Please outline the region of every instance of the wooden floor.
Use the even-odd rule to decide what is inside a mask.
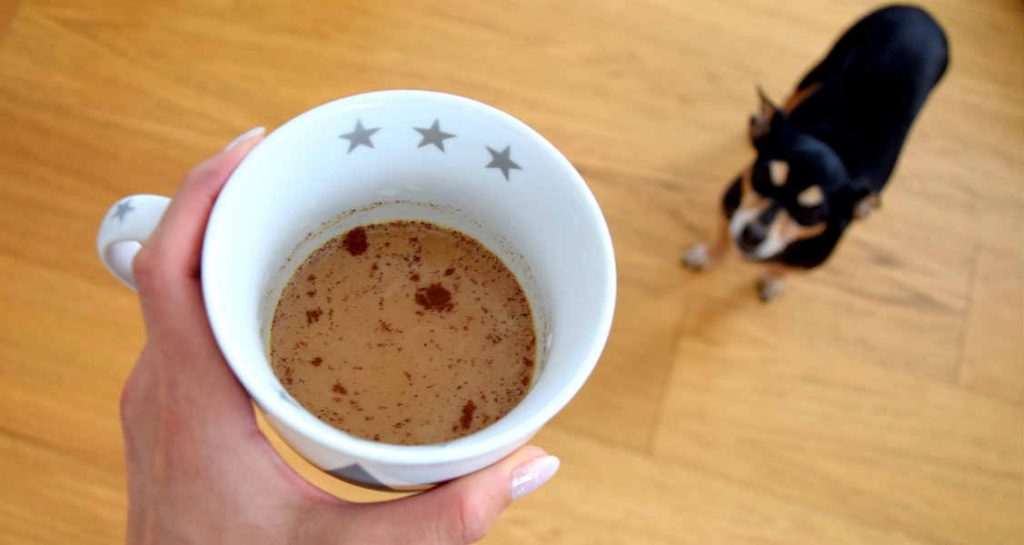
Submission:
[[[844,26],[873,6],[870,1],[673,1],[443,2],[275,2],[259,0],[106,1],[28,0],[0,5],[0,181],[0,542],[14,544],[108,544],[123,541],[125,494],[117,411],[118,391],[144,339],[136,300],[103,269],[94,254],[94,234],[104,210],[121,195],[140,192],[170,193],[190,166],[255,124],[274,127],[298,112],[333,98],[383,88],[430,88],[475,97],[516,115],[543,133],[577,165],[597,196],[612,228],[620,272],[618,312],[606,354],[583,392],[535,441],[563,459],[562,471],[548,486],[511,507],[485,544],[1020,544],[1024,539],[1024,195],[1024,7],[1019,0],[928,1],[953,43],[951,69],[916,125],[881,212],[855,228],[829,266],[793,282],[783,298],[765,307],[754,296],[755,269],[734,259],[712,274],[694,275],[677,266],[684,247],[711,234],[716,201],[725,181],[752,157],[743,130],[758,82],[780,99]],[[365,500],[382,496],[332,482],[288,454],[304,473],[343,497]]]

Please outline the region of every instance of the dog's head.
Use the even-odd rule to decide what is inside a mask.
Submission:
[[[820,236],[856,196],[842,161],[830,147],[814,137],[791,129],[788,122],[788,114],[777,107],[760,91],[761,111],[751,117],[750,136],[757,153],[754,163],[741,175],[741,197],[739,205],[730,219],[729,230],[736,245],[747,258],[760,260],[773,258],[795,241]]]

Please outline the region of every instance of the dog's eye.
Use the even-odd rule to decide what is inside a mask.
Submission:
[[[771,177],[769,163],[759,161],[754,164],[751,173],[751,185],[755,191],[762,195],[772,195],[777,191],[775,184],[771,181]]]
[[[821,186],[813,185],[800,192],[797,196],[797,202],[802,206],[808,208],[813,208],[821,205],[824,201],[824,195],[820,187]]]

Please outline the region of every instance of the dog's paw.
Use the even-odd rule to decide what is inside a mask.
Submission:
[[[759,296],[762,302],[768,303],[775,299],[782,294],[785,283],[785,279],[775,276],[764,276],[759,279],[757,283],[757,288]]]
[[[710,267],[712,263],[711,256],[707,245],[703,243],[693,245],[690,249],[686,251],[682,259],[683,265],[691,270],[698,271],[704,270]]]

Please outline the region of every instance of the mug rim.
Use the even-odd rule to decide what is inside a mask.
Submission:
[[[238,174],[247,172],[244,166],[260,153],[266,142],[281,136],[281,130],[309,117],[317,117],[371,100],[442,100],[466,108],[467,114],[488,117],[515,130],[553,160],[559,170],[557,178],[572,185],[583,198],[588,227],[599,239],[600,255],[597,261],[604,271],[604,297],[585,358],[573,370],[572,378],[536,411],[527,415],[504,431],[486,440],[475,439],[476,433],[446,442],[423,445],[397,445],[363,439],[333,427],[317,418],[305,408],[285,401],[276,391],[251,375],[248,369],[255,362],[239,362],[241,355],[236,352],[224,311],[217,305],[217,296],[209,287],[212,275],[205,266],[201,267],[204,302],[212,331],[233,373],[259,407],[296,433],[332,451],[362,460],[403,465],[417,465],[453,462],[476,457],[531,436],[566,406],[581,388],[593,370],[603,350],[610,332],[616,298],[617,278],[611,235],[596,199],[582,177],[563,154],[546,139],[522,121],[496,108],[472,99],[442,92],[422,90],[384,90],[353,95],[333,100],[314,107],[288,120],[272,132],[243,159],[226,183],[213,207],[204,237],[202,263],[208,262],[209,240],[217,235],[218,219],[226,206],[220,197],[232,185],[244,184]]]

